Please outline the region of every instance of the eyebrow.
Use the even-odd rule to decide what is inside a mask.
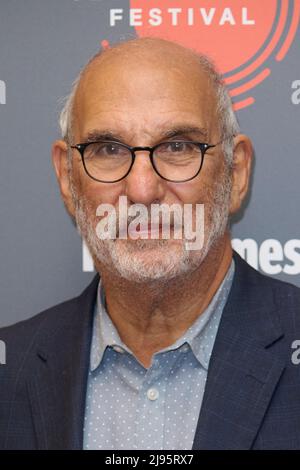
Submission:
[[[163,140],[172,138],[177,137],[181,137],[187,138],[192,135],[198,136],[206,141],[208,137],[208,132],[206,128],[196,126],[186,125],[176,125],[176,126],[160,132],[159,139],[157,140]],[[105,129],[101,130],[94,129],[89,131],[84,139],[85,142],[102,141],[114,141],[124,143],[126,139],[122,135],[117,133],[113,130],[109,129]]]
[[[163,132],[163,137],[166,138],[172,138],[172,137],[188,135],[195,134],[201,136],[201,138],[207,139],[208,135],[208,131],[204,128],[196,126],[189,126],[184,125],[180,126],[176,126],[167,131]]]
[[[122,136],[118,134],[113,131],[106,129],[101,131],[99,130],[93,130],[89,131],[84,139],[85,142],[102,141],[107,141],[105,140],[112,141],[116,141],[121,143],[123,142],[122,137]]]

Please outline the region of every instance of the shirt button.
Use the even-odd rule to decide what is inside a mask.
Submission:
[[[158,398],[159,394],[158,390],[154,388],[150,388],[147,392],[147,396],[149,400],[154,401]]]
[[[113,346],[114,351],[118,352],[119,353],[124,353],[123,347],[122,349],[120,346]]]

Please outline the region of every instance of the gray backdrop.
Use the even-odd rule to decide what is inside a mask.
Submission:
[[[57,121],[61,98],[67,94],[71,83],[88,58],[97,51],[103,38],[111,43],[136,34],[135,28],[126,21],[119,21],[115,27],[110,26],[109,11],[113,8],[122,8],[128,12],[129,1],[111,0],[0,0],[0,140],[1,260],[0,295],[1,309],[0,326],[30,317],[41,310],[80,293],[93,276],[93,272],[84,272],[81,240],[65,212],[59,193],[50,157],[51,142],[59,136]],[[272,74],[250,92],[256,103],[238,111],[238,117],[242,128],[253,140],[256,156],[251,192],[242,215],[237,218],[233,226],[234,244],[248,261],[263,272],[300,286],[300,227],[298,206],[300,201],[299,185],[300,165],[300,49],[299,28],[284,59],[278,63],[270,56],[266,64],[272,68]],[[288,21],[292,21],[291,15],[299,2],[291,2]],[[141,8],[147,4],[147,0],[140,0]],[[199,1],[199,7],[211,2]],[[85,257],[86,269],[90,265]]]

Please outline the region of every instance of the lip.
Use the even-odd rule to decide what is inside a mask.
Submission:
[[[151,224],[149,223],[146,229],[147,230],[136,230],[142,232],[142,231],[149,232],[152,230],[160,230],[172,228],[172,226],[165,225],[159,224]]]
[[[152,224],[148,224],[147,228],[140,229],[136,229],[136,234],[141,235],[139,236],[145,235],[149,236],[152,234],[157,234],[159,239],[164,233],[169,233],[171,234],[174,229],[175,228],[171,225],[164,225],[158,224],[160,225]]]

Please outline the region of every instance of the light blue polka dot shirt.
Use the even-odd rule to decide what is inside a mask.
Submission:
[[[208,366],[223,309],[228,297],[234,273],[234,260],[231,265],[221,285],[206,310],[199,316],[191,327],[172,345],[154,354],[151,366],[147,369],[141,365],[121,339],[105,308],[105,294],[100,280],[95,313],[90,358],[90,368],[88,377],[84,429],[84,449],[141,450],[190,450],[192,447],[206,382]]]

